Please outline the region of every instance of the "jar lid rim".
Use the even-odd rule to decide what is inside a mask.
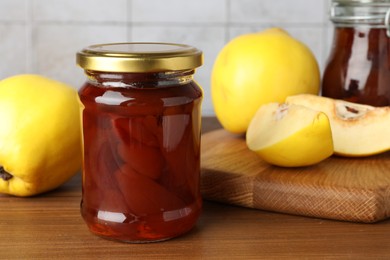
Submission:
[[[346,5],[364,4],[390,4],[390,1],[388,0],[332,0],[332,3],[338,3]]]
[[[91,45],[76,53],[76,63],[82,68],[86,70],[104,71],[111,72],[150,72],[169,71],[195,69],[203,64],[203,55],[202,51],[192,46],[184,44],[157,42],[122,42],[118,43],[108,43]]]
[[[330,11],[330,20],[335,23],[340,24],[346,25],[361,24],[365,24],[380,28],[388,28],[389,23],[390,5],[390,0],[332,0],[332,3]]]

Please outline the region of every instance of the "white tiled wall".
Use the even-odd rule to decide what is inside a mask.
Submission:
[[[331,25],[328,21],[328,12],[329,0],[177,0],[0,0],[0,79],[20,73],[37,73],[66,82],[78,88],[84,80],[83,71],[75,65],[75,52],[89,44],[130,41],[165,41],[190,44],[204,50],[205,64],[196,73],[197,81],[203,86],[205,93],[203,108],[203,114],[210,115],[214,114],[210,94],[210,75],[214,60],[222,47],[232,38],[240,34],[257,31],[274,26],[282,27],[309,46],[314,53],[322,70],[328,53],[331,40]]]

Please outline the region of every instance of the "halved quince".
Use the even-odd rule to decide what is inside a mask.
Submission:
[[[286,167],[295,167],[313,165],[327,158],[333,154],[333,146],[331,130],[328,118],[324,113],[301,106],[292,104],[269,103],[260,107],[251,121],[246,136],[246,141],[249,149],[256,152],[262,159],[271,164]]]
[[[390,137],[389,133],[390,125],[390,107],[376,107],[339,100],[320,96],[303,94],[288,97],[285,103],[301,105],[324,112],[328,116],[331,125],[334,144],[334,150],[335,154],[352,157],[366,156],[380,153],[385,151],[390,150]]]

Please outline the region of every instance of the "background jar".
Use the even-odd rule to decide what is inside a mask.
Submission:
[[[84,159],[81,213],[90,230],[99,236],[135,243],[165,240],[186,233],[194,226],[201,212],[202,202],[200,194],[200,158],[201,110],[202,90],[193,79],[195,68],[202,65],[202,52],[192,46],[164,43],[119,43],[90,46],[77,53],[77,63],[84,69],[88,79],[79,92],[84,108],[82,115],[83,125]]]
[[[322,95],[324,96],[377,106],[390,106],[390,34],[389,27],[390,1],[366,0],[333,0],[332,2],[330,18],[335,27],[331,52],[324,73],[322,83]]]

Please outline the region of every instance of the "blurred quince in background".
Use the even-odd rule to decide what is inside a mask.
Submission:
[[[303,43],[294,38],[281,28],[271,28],[261,32],[240,35],[229,42],[219,53],[214,64],[211,77],[211,94],[215,112],[218,119],[225,129],[234,133],[245,133],[252,118],[261,105],[272,102],[283,102],[287,96],[305,93],[318,94],[320,87],[320,73],[318,63],[310,49]]]

